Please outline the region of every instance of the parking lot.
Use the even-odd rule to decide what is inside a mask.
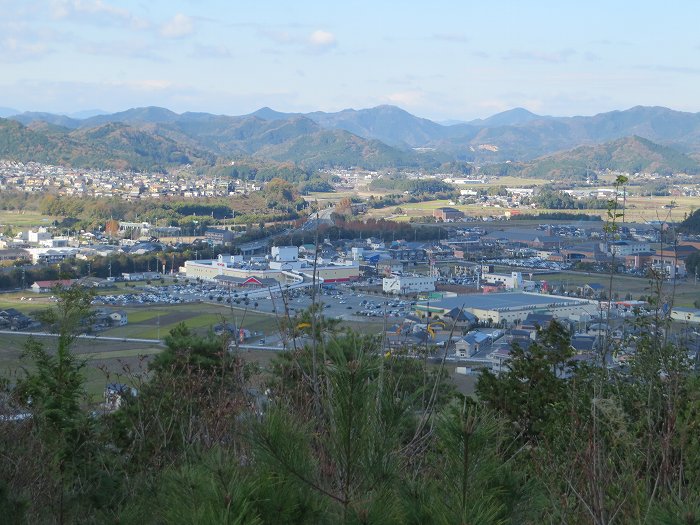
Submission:
[[[349,285],[338,285],[331,289],[325,289],[318,294],[316,300],[322,306],[325,316],[341,320],[359,322],[365,317],[383,318],[385,311],[388,318],[402,318],[410,313],[411,301],[360,292],[351,290]],[[269,295],[256,298],[253,303],[249,300],[249,306],[261,312],[284,314],[286,309],[291,316],[310,307],[312,302],[310,287],[305,289],[291,290],[285,293],[286,301],[278,295],[270,299]]]
[[[284,315],[287,311],[291,316],[309,308],[312,302],[311,287],[287,288],[270,291],[266,289],[249,290],[218,287],[212,283],[174,283],[170,285],[160,286],[143,285],[128,293],[96,296],[93,302],[95,306],[123,307],[150,304],[168,305],[204,302],[265,313]],[[324,287],[317,293],[316,302],[321,304],[325,316],[349,322],[361,322],[363,318],[382,318],[385,314],[389,318],[402,318],[410,314],[413,302],[399,298],[389,297],[353,290],[354,286],[345,283]]]

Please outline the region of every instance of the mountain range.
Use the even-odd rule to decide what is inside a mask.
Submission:
[[[658,144],[638,136],[632,136],[601,144],[589,146],[580,146],[574,149],[546,156],[527,162],[496,163],[483,167],[486,174],[528,177],[558,181],[586,180],[594,172],[600,170],[610,170],[629,173],[645,172],[667,175],[675,173],[700,174],[700,162],[672,148]]]
[[[661,170],[695,169],[700,158],[700,113],[681,112],[661,107],[637,107],[590,116],[560,117],[538,115],[522,108],[517,108],[483,119],[448,125],[417,117],[397,107],[386,105],[368,109],[347,109],[339,112],[283,113],[266,107],[248,115],[232,116],[188,112],[180,114],[158,107],[135,108],[112,114],[93,114],[85,118],[47,113],[27,112],[8,116],[11,121],[0,121],[0,156],[25,160],[51,160],[78,165],[118,164],[136,169],[164,168],[170,165],[185,163],[209,165],[217,158],[248,157],[298,163],[309,168],[332,166],[360,166],[368,168],[399,167],[438,167],[442,163],[455,160],[486,164],[505,162],[528,163],[556,153],[548,162],[561,164],[575,158],[582,162],[580,146],[591,147],[626,139],[630,141],[611,146],[619,158],[630,156],[623,164],[631,166],[654,166]],[[613,169],[612,158],[593,148],[594,166]]]

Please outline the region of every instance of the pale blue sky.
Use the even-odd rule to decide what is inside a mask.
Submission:
[[[519,106],[541,114],[584,115],[641,105],[660,105],[687,111],[700,112],[700,1],[550,0],[315,1],[293,0],[0,0],[0,105],[19,109],[68,113],[93,108],[115,111],[137,106],[156,105],[179,111],[196,111],[240,115],[267,105],[281,111],[334,111],[393,103],[419,116],[437,120],[452,119],[467,120]]]

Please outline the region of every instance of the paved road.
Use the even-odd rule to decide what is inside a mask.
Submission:
[[[77,336],[77,338],[101,341],[150,343],[155,344],[163,344],[162,340],[154,339],[124,338],[117,337],[95,336],[81,334]],[[243,344],[238,346],[239,349],[248,350],[263,350],[279,352],[286,350],[280,346],[273,346],[253,344]],[[0,330],[0,334],[32,336],[39,337],[57,337],[57,334],[42,332],[32,332],[16,331]]]
[[[77,336],[77,338],[82,339],[116,342],[128,342],[149,343],[162,344],[162,341],[158,339],[150,339],[128,338],[117,337],[97,336],[82,334]],[[4,334],[11,335],[20,335],[40,337],[58,337],[58,334],[42,332],[28,332],[20,331],[0,330],[0,335]]]

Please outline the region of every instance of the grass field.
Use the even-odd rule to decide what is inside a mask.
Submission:
[[[700,203],[697,198],[689,197],[668,197],[628,197],[625,213],[625,222],[644,222],[661,220],[670,221],[679,221],[699,207]],[[441,207],[448,206],[458,209],[467,215],[477,217],[484,216],[503,215],[510,208],[486,207],[480,204],[456,205],[450,205],[448,200],[433,200],[416,203],[399,204],[405,215],[393,217],[390,220],[405,221],[413,217],[431,216],[434,210]],[[563,210],[519,208],[520,215],[535,215],[543,213],[581,213],[606,219],[607,210]],[[386,217],[388,210],[393,212],[397,205],[383,208],[369,210],[367,216],[376,218]]]
[[[571,291],[590,283],[598,283],[609,289],[609,275],[601,274],[587,274],[562,272],[549,274],[538,274],[533,277],[538,280],[546,280],[550,286],[557,288],[563,285],[566,290]],[[689,280],[676,284],[675,289],[672,283],[663,283],[662,294],[665,300],[673,299],[673,305],[680,307],[693,307],[695,301],[700,300],[700,285],[689,279]],[[649,279],[620,275],[614,275],[612,288],[613,294],[617,294],[620,299],[624,299],[629,293],[634,300],[653,294],[652,284]]]
[[[272,333],[277,330],[277,321],[273,316],[250,311],[245,311],[228,307],[205,303],[191,303],[189,304],[128,307],[120,308],[127,312],[129,321],[126,326],[112,328],[105,331],[100,335],[116,337],[152,339],[162,338],[179,323],[183,322],[190,328],[200,333],[206,332],[213,326],[222,322],[233,323],[252,332]]]
[[[626,222],[637,222],[658,220],[667,221],[681,221],[694,210],[700,206],[700,200],[696,197],[661,197],[655,196],[653,197],[627,197],[627,206],[625,212],[625,218]],[[672,208],[665,207],[671,205],[675,206]]]
[[[5,293],[0,294],[0,309],[14,308],[26,314],[36,311],[44,309],[53,304],[49,298],[51,295],[43,294],[36,294],[30,291],[25,291],[21,292]],[[24,297],[24,302],[20,299]]]
[[[84,370],[87,391],[93,400],[100,400],[106,384],[112,382],[128,382],[126,378],[128,370],[134,373],[145,373],[148,357],[154,355],[162,350],[161,346],[129,343],[82,340],[78,339],[73,344],[73,352],[87,361]],[[27,336],[8,335],[2,334],[0,338],[0,378],[8,379],[12,384],[23,376],[23,368],[31,369],[30,362],[22,358],[23,349],[27,340]],[[37,339],[49,350],[55,347],[56,339],[43,337]]]
[[[54,220],[59,218],[42,214],[34,211],[22,211],[0,210],[0,225],[4,225],[21,228],[34,226],[47,225],[51,224]]]
[[[397,216],[392,216],[390,220],[401,221],[406,221],[416,217],[432,216],[434,210],[438,208],[447,206],[455,208],[461,211],[468,216],[476,217],[504,215],[509,208],[486,207],[480,204],[457,205],[451,204],[449,200],[433,200],[416,203],[408,203],[382,208],[370,209],[367,214],[369,217],[380,218],[386,217],[388,211],[393,212],[397,207],[402,209],[405,214]],[[520,210],[522,214],[534,214],[553,211],[562,211],[560,210]]]

